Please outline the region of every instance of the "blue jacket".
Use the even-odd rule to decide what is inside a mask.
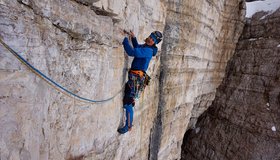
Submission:
[[[122,43],[125,50],[128,55],[134,57],[133,61],[131,65],[131,69],[134,70],[138,70],[147,71],[151,58],[156,55],[158,50],[156,46],[149,46],[145,44],[139,45],[136,38],[132,38],[132,40],[133,48],[129,43],[129,41],[127,37],[125,37]]]

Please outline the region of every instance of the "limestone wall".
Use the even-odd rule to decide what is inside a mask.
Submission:
[[[163,44],[161,61],[160,96],[158,108],[158,115],[154,127],[153,136],[151,144],[155,152],[151,156],[157,159],[175,159],[175,157],[180,157],[180,151],[183,137],[187,127],[192,127],[196,122],[197,117],[206,110],[214,98],[217,86],[220,84],[224,74],[224,70],[228,60],[233,53],[236,43],[243,28],[244,6],[244,1],[211,1],[199,2],[195,1],[183,1],[169,2],[168,5],[165,32],[166,39]]]
[[[200,117],[195,129],[190,130],[186,133],[182,147],[182,160],[213,159],[251,160],[262,159],[280,159],[280,155],[279,151],[280,147],[280,135],[279,131],[280,125],[280,113],[279,109],[280,103],[280,83],[279,79],[280,71],[280,8],[276,12],[272,13],[259,12],[246,22],[242,35],[237,45],[236,50],[227,67],[225,77],[218,89],[213,103],[205,113]]]
[[[45,74],[75,93],[83,97],[99,100],[110,97],[118,93],[126,79],[126,70],[129,66],[132,59],[125,56],[121,43],[123,36],[119,33],[122,28],[134,30],[140,42],[149,35],[151,31],[158,30],[164,32],[164,40],[159,46],[160,51],[150,64],[148,72],[152,78],[151,85],[146,88],[145,92],[136,104],[134,126],[132,131],[124,135],[119,135],[116,131],[121,124],[122,118],[122,93],[118,94],[114,99],[105,103],[91,104],[78,101],[59,92],[29,70],[0,44],[0,159],[30,159],[34,160],[43,159],[160,159],[175,159],[180,157],[180,148],[184,134],[188,126],[192,126],[196,119],[210,104],[214,97],[215,91],[223,76],[226,63],[232,53],[243,26],[244,9],[242,0],[227,1],[223,0],[217,0],[201,2],[195,1],[122,0],[118,1],[102,0],[0,0],[0,38]]]

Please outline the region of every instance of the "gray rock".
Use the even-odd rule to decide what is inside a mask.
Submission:
[[[236,51],[228,64],[225,77],[222,83],[218,88],[215,99],[207,111],[200,117],[196,126],[200,128],[200,133],[190,129],[185,135],[184,142],[182,146],[182,160],[190,160],[205,159],[218,160],[222,159],[237,160],[273,160],[280,159],[279,143],[280,134],[279,130],[280,126],[279,116],[280,112],[279,108],[280,104],[280,83],[279,79],[280,71],[280,50],[279,46],[280,40],[280,9],[273,14],[268,16],[264,19],[260,20],[258,14],[246,23],[243,33],[238,43]]]
[[[59,92],[19,62],[7,49],[0,44],[0,159],[30,159],[34,160],[59,159],[124,159],[157,159],[162,160],[180,158],[181,146],[184,134],[188,127],[195,128],[194,124],[201,113],[205,111],[213,101],[216,89],[221,82],[225,72],[226,63],[232,55],[244,24],[244,0],[175,1],[141,0],[137,1],[117,0],[119,1],[97,0],[0,0],[0,38],[37,68],[51,78],[74,93],[87,98],[97,100],[105,99],[117,94],[115,98],[105,103],[85,103]],[[123,48],[121,44],[123,37],[119,31],[124,29],[133,30],[137,36],[140,44],[154,30],[162,31],[164,35],[163,42],[158,45],[159,52],[151,61],[148,72],[152,78],[151,84],[146,88],[144,93],[136,104],[135,110],[134,125],[132,131],[124,135],[118,135],[117,128],[122,124],[122,87],[127,77],[127,71],[132,59],[125,56]],[[259,69],[263,74],[272,67],[261,66]],[[255,73],[254,66],[247,66]],[[201,133],[204,128],[199,128],[196,132]]]

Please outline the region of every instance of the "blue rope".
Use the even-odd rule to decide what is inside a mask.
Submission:
[[[39,70],[37,69],[33,66],[21,56],[15,51],[11,48],[5,43],[3,42],[1,38],[0,37],[0,41],[4,47],[5,47],[15,56],[23,63],[31,69],[36,73],[37,73],[41,76],[46,80],[52,84],[56,86],[67,93],[75,97],[84,101],[90,102],[93,103],[97,103],[109,101],[116,97],[122,90],[122,89],[113,96],[107,99],[101,100],[94,100],[82,97],[70,91],[59,84],[44,74]]]

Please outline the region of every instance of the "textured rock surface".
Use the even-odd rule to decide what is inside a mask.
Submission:
[[[160,81],[160,96],[157,115],[153,128],[150,159],[174,159],[180,156],[180,151],[184,134],[188,126],[192,127],[199,115],[206,110],[214,98],[216,88],[220,83],[224,75],[224,72],[227,61],[233,53],[236,43],[243,28],[242,18],[244,17],[244,1],[209,1],[199,2],[194,0],[192,1],[183,1],[169,2],[168,6],[165,30],[165,36],[167,37],[164,41],[162,51]],[[235,28],[234,30],[229,28]]]
[[[1,116],[1,155],[1,159],[20,159],[25,157],[36,160],[41,159],[63,159],[87,156],[91,159],[127,159],[132,156],[139,157],[146,157],[148,147],[144,137],[148,137],[149,126],[152,126],[152,121],[157,109],[149,106],[157,106],[157,81],[153,81],[151,86],[147,88],[146,93],[155,101],[143,101],[144,104],[136,108],[135,127],[131,134],[119,136],[116,130],[120,124],[122,112],[122,93],[110,102],[99,104],[88,104],[79,102],[59,93],[23,66],[17,59],[1,46]],[[156,17],[156,21],[147,14],[143,13],[141,18],[149,18],[149,24],[139,20],[140,6],[145,7],[146,3],[141,4],[131,1],[127,10],[119,13],[119,17],[125,17],[116,22],[117,17],[114,13],[118,13],[117,9],[124,10],[127,4],[119,3],[120,7],[110,11],[110,16],[102,15],[106,13],[100,12],[98,16],[90,7],[73,1],[53,1],[31,0],[29,1],[1,1],[1,27],[0,31],[4,41],[21,54],[35,66],[73,92],[85,97],[95,99],[109,98],[120,90],[125,77],[124,69],[128,63],[120,44],[121,36],[118,31],[125,26],[133,29],[132,23],[141,28],[140,42],[149,32],[156,29],[163,30],[164,24],[164,17]],[[156,74],[157,65],[156,58],[151,65],[150,74]],[[164,13],[159,6],[158,11],[153,14],[155,16]],[[127,19],[123,14],[131,15]],[[139,28],[135,28],[136,34],[139,32]],[[145,119],[140,116],[145,116]]]
[[[216,97],[213,103],[209,108],[208,111],[201,116],[197,124],[196,129],[187,131],[182,148],[182,159],[191,160],[211,159],[212,160],[218,159],[243,160],[276,160],[280,159],[280,109],[280,44],[280,9],[273,14],[268,16],[264,19],[260,19],[265,13],[256,13],[251,20],[246,23],[243,33],[237,46],[236,52],[228,64],[226,76],[217,91]]]
[[[132,131],[127,134],[120,136],[116,131],[121,122],[122,112],[122,93],[108,103],[96,104],[89,104],[77,101],[55,90],[24,66],[0,44],[0,160],[15,159],[117,159],[175,159],[180,157],[180,148],[187,126],[191,127],[198,117],[210,104],[214,97],[216,88],[221,81],[227,61],[231,56],[243,26],[242,20],[244,16],[244,3],[240,0],[227,1],[219,0],[200,2],[193,0],[189,1],[127,0],[118,1],[98,0],[0,0],[0,37],[15,50],[40,70],[73,92],[84,97],[95,99],[109,98],[120,90],[126,77],[126,69],[131,60],[126,57],[120,44],[123,37],[118,33],[121,28],[134,30],[140,41],[146,37],[151,31],[156,30],[164,31],[165,38],[163,42],[161,51],[151,63],[148,73],[153,77],[152,84],[146,88],[145,93],[136,105],[134,127]]]

